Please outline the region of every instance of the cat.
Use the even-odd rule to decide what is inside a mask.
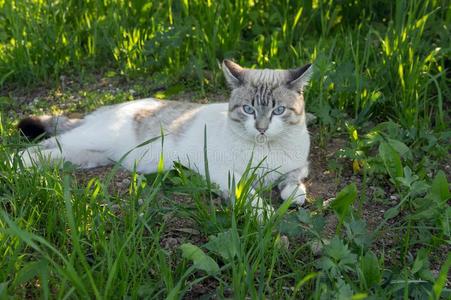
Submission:
[[[295,204],[302,205],[306,198],[306,188],[302,180],[308,176],[308,159],[310,144],[303,94],[304,89],[311,77],[313,70],[311,63],[296,69],[282,70],[260,69],[247,69],[230,60],[224,60],[221,66],[226,80],[231,89],[231,95],[228,103],[199,104],[166,100],[162,101],[150,98],[132,101],[100,108],[81,119],[71,119],[61,116],[45,116],[24,118],[17,126],[23,134],[31,138],[44,134],[47,139],[23,151],[20,155],[25,166],[42,163],[43,159],[52,163],[68,161],[83,169],[107,165],[120,161],[123,167],[143,173],[156,173],[162,153],[164,158],[164,169],[171,169],[175,161],[205,176],[204,145],[206,141],[210,180],[218,185],[224,197],[229,197],[230,177],[238,182],[249,163],[259,167],[267,173],[264,180],[269,183],[279,180],[280,197],[284,200],[290,199]],[[256,194],[251,203],[260,212],[267,204]],[[139,147],[135,147],[150,140],[154,141]]]

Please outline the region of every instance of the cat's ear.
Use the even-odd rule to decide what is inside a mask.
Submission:
[[[313,65],[311,64],[306,64],[305,66],[295,69],[288,70],[288,81],[287,85],[289,88],[298,92],[302,92],[304,88],[308,83],[313,73]]]
[[[245,69],[236,63],[230,60],[226,59],[225,59],[222,64],[222,69],[227,82],[230,86],[232,88],[236,88],[240,86],[244,83],[244,75]]]

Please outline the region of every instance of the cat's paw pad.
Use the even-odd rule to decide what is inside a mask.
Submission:
[[[261,223],[270,218],[274,213],[274,209],[271,205],[266,203],[262,198],[258,197],[257,197],[253,199],[251,204],[253,211],[254,212],[258,222]]]
[[[289,184],[284,187],[281,191],[281,198],[285,201],[289,199],[292,199],[292,204],[300,206],[303,205],[306,199],[306,190],[305,186],[302,182],[301,184]]]

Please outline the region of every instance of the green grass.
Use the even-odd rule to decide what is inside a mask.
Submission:
[[[447,1],[138,1],[103,0],[81,1],[0,0],[0,298],[166,298],[195,297],[204,294],[219,298],[322,299],[434,299],[450,297],[449,274],[450,259],[449,154],[449,70],[451,9]],[[63,112],[87,112],[103,105],[149,96],[168,98],[188,92],[198,100],[226,93],[218,61],[230,57],[249,67],[289,68],[315,62],[315,74],[306,93],[307,109],[319,117],[313,128],[316,151],[327,151],[337,140],[346,142],[334,156],[326,157],[321,172],[333,172],[339,191],[328,208],[322,205],[326,198],[311,199],[311,204],[298,211],[279,205],[276,215],[263,224],[258,224],[246,203],[250,178],[239,183],[243,190],[235,205],[219,203],[214,186],[179,165],[174,172],[146,175],[132,173],[122,192],[117,189],[116,167],[103,176],[88,176],[66,164],[63,169],[50,168],[22,170],[16,154],[25,144],[14,128],[20,113]],[[35,101],[20,102],[24,95],[35,95]],[[113,87],[98,85],[103,79]],[[330,230],[331,218],[338,221]]]

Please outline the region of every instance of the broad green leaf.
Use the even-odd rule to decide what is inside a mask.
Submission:
[[[451,267],[451,253],[448,253],[446,262],[441,267],[439,275],[436,281],[433,286],[433,295],[432,293],[429,299],[431,300],[434,299],[439,299],[446,284],[450,267]]]
[[[347,265],[352,266],[356,261],[356,255],[351,252],[346,244],[339,238],[335,236],[328,245],[325,246],[325,254],[331,258],[338,266],[343,267]]]
[[[412,274],[414,274],[421,270],[422,269],[424,264],[424,260],[417,256],[417,257],[414,262],[412,269]]]
[[[312,219],[309,213],[306,209],[302,208],[299,208],[297,215],[298,220],[303,223],[310,224]]]
[[[335,200],[331,203],[331,207],[335,212],[340,220],[341,221],[343,221],[350,213],[352,206],[355,201],[357,197],[357,189],[356,184],[352,183],[341,190],[337,195]]]
[[[399,213],[399,207],[398,205],[389,209],[384,213],[384,217],[386,220],[396,217]]]
[[[404,177],[400,177],[396,178],[397,181],[401,183],[408,188],[410,188],[412,184],[413,183],[418,180],[419,177],[416,175],[412,173],[411,169],[407,166],[405,166],[403,170],[404,170]]]
[[[437,207],[435,206],[431,206],[431,207],[421,211],[417,213],[415,213],[406,217],[407,220],[414,220],[421,221],[430,220],[436,216],[440,214]]]
[[[381,142],[380,146],[379,147],[379,154],[383,162],[390,177],[394,179],[398,177],[403,177],[403,171],[401,159],[399,154],[395,151],[391,145],[385,142]]]
[[[355,220],[352,220],[348,222],[345,223],[346,232],[348,237],[348,240],[352,240],[358,247],[362,248],[366,248],[370,246],[371,244],[372,237],[369,233],[367,229],[366,224],[363,220],[357,220],[359,219]]]
[[[206,272],[209,274],[217,274],[219,271],[219,267],[217,263],[209,256],[204,253],[200,248],[190,243],[185,243],[180,246],[184,258],[191,260],[193,262],[193,266],[198,269]]]
[[[389,145],[403,158],[412,159],[412,154],[409,147],[407,146],[402,142],[398,140],[388,138],[387,140]]]
[[[299,219],[297,218],[299,217],[294,214],[286,214],[278,225],[278,231],[282,234],[286,235],[290,237],[301,236],[304,232],[299,225],[300,223]]]
[[[412,195],[416,195],[421,194],[427,191],[430,187],[430,185],[426,183],[426,182],[422,180],[414,181],[410,188],[410,194]]]
[[[209,250],[218,254],[227,261],[231,261],[238,253],[237,244],[238,241],[234,240],[231,230],[229,230],[224,232],[220,233],[215,236],[211,236],[209,242],[204,246]]]
[[[371,288],[372,286],[377,284],[380,282],[381,278],[381,270],[379,264],[379,262],[375,254],[371,251],[369,251],[362,257],[361,258],[360,265],[364,279],[366,283],[367,288]]]
[[[418,272],[422,269],[424,268],[428,268],[429,266],[428,258],[429,252],[426,248],[420,248],[422,249],[418,250],[417,255],[415,259],[414,263],[412,267],[412,274],[414,274]]]
[[[449,186],[446,176],[443,171],[440,170],[435,177],[432,183],[431,194],[439,200],[444,202],[449,200],[450,199]]]
[[[341,280],[337,280],[337,285],[338,289],[336,293],[336,298],[334,299],[341,300],[347,300],[352,299],[353,294],[353,290],[350,285],[343,280],[339,279]]]

